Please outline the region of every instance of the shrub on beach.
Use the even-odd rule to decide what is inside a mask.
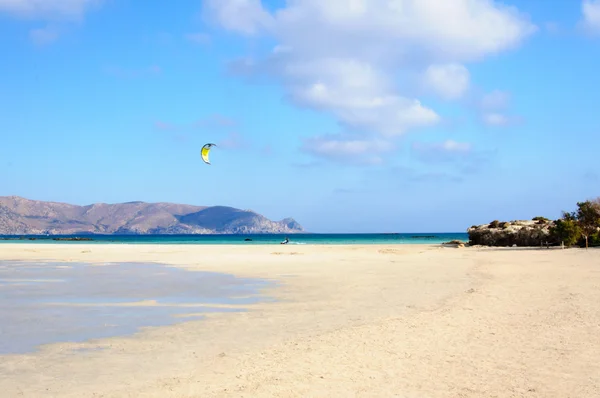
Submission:
[[[581,230],[576,220],[562,218],[555,221],[555,225],[550,228],[550,235],[555,242],[559,243],[563,242],[565,246],[569,247],[575,245],[580,239],[582,235]]]
[[[555,221],[554,226],[551,230],[552,235],[558,243],[564,242],[565,246],[571,246],[576,245],[588,247],[590,245],[596,245],[600,244],[600,197],[595,199],[582,202],[577,202],[577,211],[571,212],[563,212],[563,216],[559,219]]]
[[[577,210],[572,212],[563,212],[562,217],[553,221],[545,217],[537,216],[528,221],[526,220],[506,222],[495,220],[490,223],[472,227],[468,229],[470,245],[505,246],[536,246],[546,244],[572,246],[576,245],[586,247],[600,245],[600,197],[595,199],[577,203]]]

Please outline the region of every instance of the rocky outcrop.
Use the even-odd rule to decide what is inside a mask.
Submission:
[[[465,248],[464,247],[468,245],[469,245],[469,243],[458,240],[453,240],[451,241],[442,243],[442,247]]]
[[[470,245],[498,246],[538,246],[553,242],[551,235],[551,228],[555,222],[541,217],[537,217],[531,220],[521,220],[505,222],[494,221],[489,224],[474,226],[468,228],[469,242]]]
[[[279,221],[273,221],[251,210],[242,210],[231,207],[221,206],[208,207],[169,203],[130,202],[117,204],[106,204],[102,203],[85,206],[80,206],[63,203],[36,201],[14,196],[9,197],[0,197],[0,235],[47,235],[100,234],[233,234],[256,233],[292,233],[303,232],[303,227],[290,217]]]

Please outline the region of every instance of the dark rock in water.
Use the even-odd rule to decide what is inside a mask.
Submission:
[[[450,246],[458,248],[462,248],[466,246],[468,243],[460,241],[461,240],[453,240],[448,242],[442,243],[442,246]]]
[[[453,241],[445,242],[442,244],[453,245],[458,245],[463,244],[463,245],[467,243],[468,242],[464,242],[459,240],[451,240]]]
[[[252,239],[250,238],[246,238],[243,240],[248,241],[252,241]]]
[[[421,236],[411,236],[412,239],[418,239],[425,238],[429,239],[436,238],[436,236],[434,235],[423,235]]]

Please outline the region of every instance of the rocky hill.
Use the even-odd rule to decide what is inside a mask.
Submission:
[[[537,217],[531,220],[519,220],[507,222],[494,221],[488,224],[484,224],[470,227],[467,231],[469,235],[469,244],[474,245],[497,246],[539,246],[547,243],[545,242],[554,243],[551,234],[551,228],[555,222],[541,217]]]
[[[31,200],[16,196],[0,197],[0,235],[28,235],[48,234],[52,235],[91,234],[205,234],[216,233],[220,234],[235,233],[292,233],[303,232],[303,227],[290,217],[279,221],[272,221],[255,212],[223,206],[208,207],[169,203],[132,202],[115,204],[106,204],[102,203],[83,206],[62,203]]]

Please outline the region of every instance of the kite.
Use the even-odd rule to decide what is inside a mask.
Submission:
[[[202,159],[205,163],[210,165],[211,164],[209,160],[209,152],[212,146],[216,146],[216,144],[212,143],[208,143],[204,145],[201,150],[201,155]]]

